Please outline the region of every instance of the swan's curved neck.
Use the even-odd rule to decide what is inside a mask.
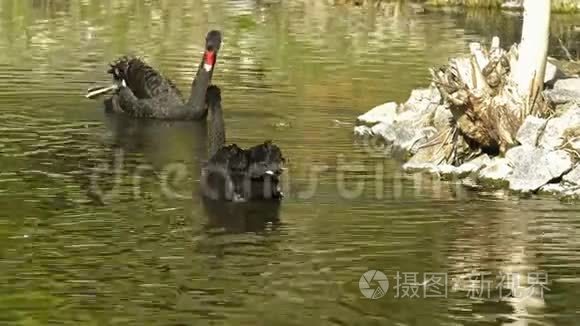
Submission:
[[[213,67],[212,65],[211,70],[207,71],[203,59],[199,66],[196,75],[192,83],[190,96],[187,102],[187,106],[191,111],[194,117],[198,119],[204,117],[207,112],[205,103],[206,92],[208,87],[211,83],[212,78],[213,74]]]
[[[217,153],[217,151],[225,145],[226,136],[225,133],[225,125],[223,117],[221,104],[219,100],[210,101],[209,105],[209,124],[208,128],[209,148],[209,157],[211,157]]]

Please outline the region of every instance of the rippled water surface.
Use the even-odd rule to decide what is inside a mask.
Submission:
[[[412,88],[428,84],[428,67],[444,63],[450,55],[465,51],[468,42],[499,34],[507,44],[517,40],[519,17],[499,14],[416,13],[410,6],[384,5],[378,9],[326,5],[324,1],[223,1],[2,0],[0,10],[0,324],[19,325],[69,324],[74,325],[223,325],[575,325],[580,311],[580,207],[545,197],[521,198],[494,192],[477,192],[446,182],[401,174],[398,162],[356,145],[351,134],[354,117],[387,100],[404,101]],[[213,81],[222,88],[229,141],[248,146],[272,138],[284,151],[289,167],[285,183],[287,198],[279,205],[217,205],[200,201],[198,186],[200,165],[206,160],[205,125],[198,123],[162,123],[105,116],[101,103],[83,98],[87,86],[107,82],[106,64],[122,54],[142,55],[186,90],[200,57],[205,33],[212,28],[222,29],[225,39]],[[501,290],[494,285],[479,295],[469,288],[469,274],[481,272],[491,279],[505,273],[542,273],[550,279],[543,297],[499,299]],[[365,299],[359,290],[359,279],[368,269],[385,272],[390,284],[386,295],[376,300]],[[439,297],[426,297],[424,273],[447,273],[448,285]],[[554,33],[571,33],[567,21],[578,21],[572,17],[557,18]]]

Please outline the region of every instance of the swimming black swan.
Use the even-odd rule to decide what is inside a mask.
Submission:
[[[202,187],[204,196],[217,200],[244,201],[255,199],[281,199],[283,195],[280,188],[280,178],[285,160],[280,149],[269,140],[264,143],[245,150],[234,144],[225,146],[225,129],[221,104],[221,93],[218,87],[213,85],[208,88],[206,98],[209,114],[208,134],[210,159],[202,171]]]
[[[116,92],[105,104],[107,111],[119,113],[123,112],[133,117],[172,120],[199,120],[205,118],[207,111],[205,104],[205,96],[207,88],[211,81],[219,50],[221,46],[221,32],[213,30],[207,34],[204,54],[191,87],[190,99],[184,100],[182,95],[173,82],[138,58],[124,57],[112,64],[108,72],[113,75],[114,85],[108,87],[91,89],[86,97],[92,98],[110,91]]]

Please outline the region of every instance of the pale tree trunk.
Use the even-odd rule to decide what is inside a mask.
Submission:
[[[548,47],[550,19],[551,0],[524,0],[524,17],[521,42],[519,46],[518,57],[518,61],[514,70],[512,78],[515,81],[521,96],[530,103],[543,88]]]

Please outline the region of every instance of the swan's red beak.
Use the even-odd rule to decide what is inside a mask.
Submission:
[[[210,72],[212,70],[216,60],[215,51],[211,50],[207,50],[204,54],[204,69],[208,72]]]

